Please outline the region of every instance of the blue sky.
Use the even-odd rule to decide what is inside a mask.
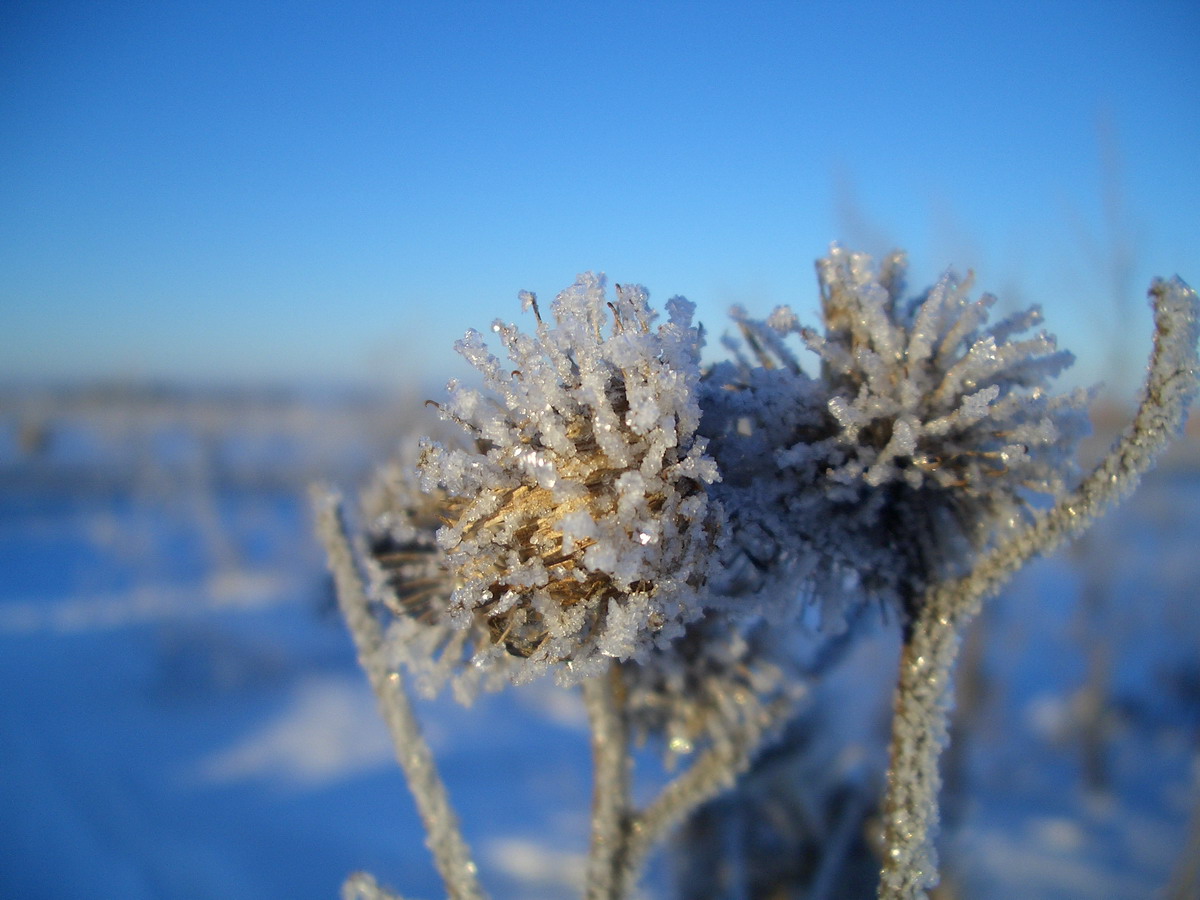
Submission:
[[[1200,280],[1200,6],[1193,2],[987,4],[314,2],[16,3],[0,16],[0,379],[161,378],[208,382],[369,381],[392,385],[463,371],[450,347],[466,328],[519,317],[518,289],[550,297],[586,268],[647,286],[658,303],[679,292],[695,301],[711,336],[720,335],[731,302],[765,313],[780,302],[815,311],[812,262],[834,240],[879,253],[896,244],[911,251],[913,285],[925,285],[952,263],[1011,305],[1044,304],[1049,328],[1080,357],[1079,378],[1113,377],[1113,347],[1125,347],[1135,375],[1149,337],[1143,291],[1155,273]]]

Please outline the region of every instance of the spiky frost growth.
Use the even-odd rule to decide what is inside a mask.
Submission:
[[[790,308],[781,307],[762,323],[735,309],[734,317],[760,366],[745,360],[718,373],[712,397],[714,451],[730,483],[744,481],[767,516],[748,515],[729,498],[735,546],[761,568],[762,545],[792,545],[790,575],[827,598],[853,593],[890,597],[907,605],[931,582],[964,574],[978,550],[1029,519],[1035,495],[1058,496],[1074,472],[1072,457],[1077,440],[1086,432],[1085,392],[1053,397],[1048,391],[1051,380],[1074,360],[1044,332],[1018,338],[1042,320],[1036,308],[988,326],[988,311],[996,298],[967,299],[972,282],[947,275],[915,300],[903,302],[904,256],[893,253],[877,268],[867,256],[836,247],[816,265],[821,289],[823,331],[803,327]],[[810,377],[783,339],[794,334],[819,359],[819,373]],[[749,468],[773,448],[773,467]]]
[[[532,337],[498,321],[491,327],[506,349],[511,368],[489,353],[480,334],[471,330],[455,347],[484,377],[487,393],[454,384],[442,415],[462,426],[468,438],[460,448],[428,443],[419,464],[425,493],[443,492],[445,525],[437,533],[452,587],[445,609],[446,620],[465,630],[484,617],[493,645],[524,661],[511,669],[514,681],[528,680],[555,663],[563,684],[597,672],[606,658],[633,659],[681,634],[684,623],[698,617],[719,534],[719,510],[710,504],[705,487],[719,477],[702,439],[697,438],[700,333],[691,324],[693,305],[679,297],[667,302],[669,322],[656,328],[644,288],[617,286],[615,302],[607,302],[603,279],[587,273],[554,300],[552,325],[542,320],[533,294],[522,295],[538,321]]]

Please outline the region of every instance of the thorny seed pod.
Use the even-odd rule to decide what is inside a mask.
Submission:
[[[554,663],[564,684],[590,674],[608,657],[630,659],[680,634],[684,623],[699,616],[720,532],[719,509],[709,503],[706,486],[717,479],[717,469],[697,436],[700,332],[691,325],[692,305],[678,297],[668,303],[669,321],[655,329],[644,289],[618,286],[616,302],[607,302],[602,279],[585,274],[553,303],[554,326],[543,321],[533,295],[522,296],[538,322],[533,337],[497,321],[493,326],[513,365],[508,370],[488,352],[479,333],[471,332],[455,347],[485,377],[486,393],[451,384],[451,400],[439,407],[444,417],[463,427],[467,440],[455,448],[427,441],[419,463],[423,491],[439,495],[444,524],[436,538],[448,577],[443,619],[465,630],[485,620],[491,644],[525,661],[512,672],[517,682],[532,678]]]
[[[783,565],[792,581],[826,599],[865,594],[895,599],[905,607],[933,580],[960,574],[981,547],[1028,519],[1034,495],[1058,496],[1073,473],[1073,449],[1087,428],[1085,391],[1054,398],[1048,391],[1051,380],[1074,359],[1044,333],[1013,339],[1041,321],[1037,308],[987,326],[991,296],[968,302],[970,283],[948,275],[914,301],[903,301],[904,257],[893,253],[877,270],[868,257],[835,247],[818,264],[824,330],[805,329],[787,306],[776,310],[765,322],[751,320],[739,309],[733,313],[757,365],[745,357],[715,369],[705,388],[705,428],[726,480],[718,493],[728,509],[733,530],[731,571],[751,572],[750,585],[770,580],[762,572],[766,558],[777,587],[781,560],[774,546],[789,548]],[[819,360],[819,373],[808,376],[784,339],[794,333]]]

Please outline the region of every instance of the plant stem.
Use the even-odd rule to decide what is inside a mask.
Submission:
[[[388,669],[382,651],[382,631],[370,608],[356,558],[347,535],[340,497],[326,489],[314,488],[312,494],[318,533],[326,549],[329,568],[334,577],[339,605],[355,644],[360,662],[370,681],[427,834],[427,841],[449,896],[454,900],[481,900],[484,896],[477,879],[477,872],[429,747],[422,736],[400,672]]]
[[[404,900],[404,898],[379,886],[373,877],[367,873],[359,872],[350,876],[342,886],[342,900]]]
[[[686,770],[666,785],[655,800],[632,820],[625,869],[628,890],[637,876],[650,852],[662,837],[700,806],[733,784],[737,777],[748,770],[765,737],[794,712],[794,702],[787,698],[780,698],[726,740],[708,750]]]
[[[594,773],[591,841],[588,860],[586,897],[590,900],[615,900],[622,896],[621,890],[624,880],[620,875],[626,863],[632,805],[627,723],[624,711],[624,685],[619,665],[611,662],[608,672],[585,680],[582,687],[590,723]]]
[[[978,614],[984,600],[993,594],[1033,556],[1047,554],[1086,530],[1106,508],[1131,491],[1181,426],[1197,386],[1197,339],[1200,326],[1200,305],[1195,292],[1180,280],[1154,282],[1149,291],[1155,314],[1154,344],[1141,402],[1132,422],[1105,457],[1074,492],[1060,499],[1053,508],[985,554],[965,578],[933,585],[916,604],[917,614],[903,649],[894,706],[887,791],[884,803],[886,845],[878,897],[893,900],[921,898],[938,880],[933,840],[938,818],[939,755],[946,743],[948,714],[953,701],[951,676],[964,626]]]
[[[952,703],[951,672],[960,644],[958,622],[927,604],[922,607],[903,648],[899,668],[899,682],[895,693],[887,789],[884,811],[886,849],[878,896],[892,900],[924,897],[924,890],[937,884],[937,860],[933,842],[938,816],[937,798],[941,783],[937,760],[947,741],[949,711]]]

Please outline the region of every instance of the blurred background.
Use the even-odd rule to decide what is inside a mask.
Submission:
[[[923,3],[30,3],[14,0],[0,14],[0,763],[0,894],[28,897],[331,897],[349,870],[368,867],[406,894],[439,894],[406,791],[336,613],[305,508],[305,485],[325,478],[353,493],[465,366],[451,348],[466,328],[519,317],[518,290],[550,298],[587,268],[696,302],[715,359],[731,303],[763,315],[784,302],[812,320],[818,305],[812,263],[834,241],[875,254],[907,248],[914,289],[952,269],[973,272],[1005,311],[1041,303],[1049,329],[1080,359],[1064,384],[1106,384],[1097,397],[1097,453],[1127,417],[1150,344],[1146,288],[1155,274],[1199,282],[1200,10],[1193,2]],[[1200,618],[1195,602],[1200,474],[1195,437],[1180,442],[1137,499],[1072,551],[1031,569],[986,614],[963,662],[959,751],[948,762],[947,897],[1142,897],[1197,875],[1200,824],[1188,825],[1200,785]],[[469,712],[439,701],[424,710],[489,883],[499,896],[572,897],[587,832],[586,736],[571,701],[539,686],[489,699]],[[878,788],[890,652],[853,654],[829,686],[834,746],[857,749],[864,792]]]

